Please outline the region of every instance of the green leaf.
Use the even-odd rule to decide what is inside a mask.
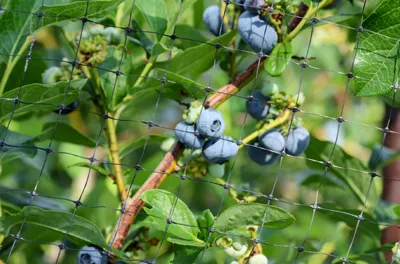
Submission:
[[[227,46],[236,35],[237,31],[232,31],[219,37],[214,38],[206,43],[190,48],[176,55],[172,60],[155,64],[155,68],[161,68],[166,69],[168,64],[168,71],[178,74],[182,75],[186,74],[190,74],[194,75],[202,73],[208,69],[213,66],[216,50],[214,45],[218,43],[223,46]]]
[[[204,248],[197,247],[183,246],[176,246],[174,250],[174,258],[172,262],[172,264],[180,264],[195,263],[196,260],[198,256],[204,249]]]
[[[369,171],[369,169],[358,159],[347,154],[340,146],[336,145],[331,161],[332,165],[342,167],[340,168],[331,167],[327,170],[331,175],[339,178],[353,193],[362,205],[365,201],[370,182],[370,176],[367,174],[363,174],[353,170]],[[329,160],[334,144],[326,141],[321,141],[311,136],[310,144],[305,153],[307,158],[325,162]],[[368,199],[368,205],[375,204],[378,198],[378,193],[374,184],[371,188]],[[307,164],[310,168],[320,170],[325,170],[325,165],[323,164],[314,162],[310,160],[307,160]],[[351,168],[355,170],[342,169],[344,168]]]
[[[146,143],[147,146],[151,145],[160,144],[168,137],[166,137],[158,135],[151,135],[148,137],[147,144],[146,142],[146,138],[145,136],[137,139],[124,147],[120,149],[120,157],[121,159],[125,157],[135,151],[135,150],[143,148],[144,144]]]
[[[398,205],[393,208],[393,212],[400,218],[400,205]]]
[[[67,105],[73,102],[79,95],[79,90],[86,84],[86,79],[72,80],[66,97],[65,92],[68,83],[67,81],[59,82],[52,84],[37,84],[39,83],[25,85],[20,88],[13,89],[3,94],[0,98],[5,98],[10,100],[0,100],[0,120],[3,121],[8,119],[13,111],[14,107],[13,99],[17,97],[24,103],[20,103],[15,107],[14,114],[15,115],[38,110],[47,110],[49,111],[59,109],[55,106],[61,105],[65,97],[64,105]]]
[[[167,241],[172,242],[170,243],[186,246],[191,246],[196,247],[205,248],[206,244],[204,241],[198,242],[200,241],[187,240],[176,238],[169,237],[168,239],[167,237]]]
[[[42,11],[44,15],[40,21],[39,27],[44,27],[56,23],[69,20],[75,20],[84,17],[87,13],[87,17],[92,18],[101,18],[109,14],[111,10],[115,9],[118,5],[125,0],[114,0],[90,1],[90,3],[85,0],[81,1],[74,1],[73,3],[60,5],[55,5],[39,7],[35,12],[36,13]],[[31,24],[31,31],[35,31],[37,23],[35,19]]]
[[[32,15],[30,14],[33,12],[35,1],[17,0],[8,0],[5,9],[8,10],[18,10],[21,12],[4,12],[0,17],[0,23],[3,27],[0,27],[0,54],[4,56],[0,56],[0,63],[4,62],[8,58],[12,59],[14,56],[8,57],[8,55],[17,55],[21,47],[25,41],[29,33],[29,27]]]
[[[400,52],[400,47],[399,43],[400,35],[400,0],[383,0],[379,5],[363,23],[364,30],[361,35],[355,65],[354,72],[359,78],[355,78],[356,83],[355,92],[355,96],[370,96],[386,94],[393,94],[393,90],[391,86],[398,79],[399,65],[398,59]]]
[[[175,203],[176,196],[167,191],[159,189],[152,189],[154,190],[149,190],[143,193],[140,197],[143,201],[149,204],[153,208],[144,208],[146,212],[158,225],[159,231],[165,231],[167,223],[166,220],[170,217],[171,210]],[[195,217],[185,203],[178,198],[172,218],[173,223],[169,225],[168,232],[169,234],[183,239],[199,241],[197,235],[199,231]]]
[[[3,202],[6,201],[10,204],[14,205],[16,207],[13,209],[18,209],[18,212],[13,212],[17,214],[23,206],[28,206],[31,202],[34,207],[35,206],[39,207],[43,209],[52,210],[67,211],[69,208],[65,206],[66,205],[54,199],[40,196],[36,197],[31,201],[31,195],[27,193],[21,192],[16,192],[13,188],[9,188],[4,186],[0,186],[0,195],[2,202],[2,210],[3,208]]]
[[[288,212],[281,208],[275,206],[269,205],[267,210],[266,204],[252,203],[250,204],[238,204],[228,208],[223,212],[221,214],[215,222],[215,229],[221,232],[226,232],[245,226],[250,225],[254,225],[261,226],[265,214],[264,222],[264,226],[269,228],[278,229],[282,229],[287,227],[293,224],[295,220],[294,216]]]
[[[275,46],[267,60],[267,61],[264,66],[267,73],[272,76],[275,77],[280,76],[284,71],[286,67],[291,59],[292,55],[292,46],[291,42],[287,42],[283,43],[279,43]]]
[[[209,209],[207,209],[202,212],[201,216],[198,217],[197,221],[200,231],[199,237],[204,240],[208,239],[209,234],[209,230],[214,224],[214,217],[212,213]],[[215,233],[213,234],[214,238],[215,238],[217,234]],[[211,242],[215,240],[214,239],[210,239]]]
[[[377,170],[378,168],[382,168],[387,165],[392,161],[397,158],[398,154],[399,153],[395,151],[384,146],[378,145],[373,148],[368,164],[368,167],[372,170]]]
[[[89,244],[93,244],[104,247],[108,247],[104,237],[99,229],[92,223],[83,218],[76,216],[72,217],[72,214],[60,211],[48,210],[44,210],[34,206],[29,208],[29,213],[25,221],[25,225],[28,230],[30,225],[32,229],[36,226],[48,229],[57,233],[65,234],[68,230],[68,238],[74,241],[83,242]],[[8,234],[14,226],[17,229],[24,220],[28,207],[25,207],[19,214],[11,215],[3,215],[0,219],[1,227],[3,233]]]
[[[318,187],[320,184],[323,176],[323,172],[319,172],[321,173],[315,173],[308,175],[299,183],[303,186],[311,186]],[[327,173],[325,176],[325,178],[323,184],[324,186],[335,187],[339,187],[339,188],[343,187],[343,183],[336,178],[335,178],[331,175]]]
[[[361,13],[356,13],[354,14],[344,14],[336,15],[320,19],[316,24],[311,21],[310,21],[301,29],[303,30],[314,25],[314,27],[317,26],[323,26],[328,24],[332,24],[349,26],[355,28],[356,28],[360,25],[361,19]]]
[[[30,158],[33,158],[37,153],[37,149],[35,145],[32,140],[32,136],[23,135],[12,131],[3,126],[0,126],[0,135],[2,139],[4,135],[7,131],[7,135],[5,141],[6,145],[0,148],[0,162],[8,162],[16,158],[19,158],[23,156]]]
[[[360,215],[361,211],[357,210],[349,210],[339,207],[334,204],[320,204],[320,208],[321,207],[329,210],[327,210],[321,209],[317,211],[326,215],[335,222],[342,221],[348,226],[355,230],[357,223],[357,219],[356,217]],[[375,224],[376,220],[368,213],[364,212],[363,215],[364,218],[371,221],[360,221],[359,226],[360,233],[369,235],[373,238],[379,238],[380,234],[379,225]],[[337,211],[343,212],[339,214]],[[328,211],[332,210],[336,211]]]
[[[107,170],[97,165],[92,164],[91,167],[89,163],[81,162],[79,163],[73,164],[69,166],[68,167],[68,168],[72,167],[76,167],[76,166],[80,167],[91,168],[101,174],[108,177],[111,174]]]
[[[43,125],[42,131],[40,135],[36,136],[33,140],[34,142],[38,142],[51,139],[51,138],[57,141],[66,142],[74,144],[81,145],[89,147],[96,147],[96,142],[85,135],[84,135],[66,123],[59,122],[54,133],[54,129],[56,125],[56,122],[50,122],[52,123],[47,123]]]
[[[164,96],[170,99],[179,101],[184,99],[188,97],[192,98],[197,99],[205,97],[205,92],[202,85],[198,83],[180,75],[173,72],[168,71],[161,69],[154,69],[153,74],[158,76],[158,80],[165,76],[168,81],[164,84],[162,92]],[[152,78],[149,78],[146,84],[145,89],[151,89],[159,91],[161,86],[160,81]],[[136,90],[142,90],[142,88]]]
[[[160,33],[157,38],[161,38],[167,27],[167,7],[165,1],[153,0],[136,0],[135,5],[141,12],[143,16],[149,24],[153,32]]]

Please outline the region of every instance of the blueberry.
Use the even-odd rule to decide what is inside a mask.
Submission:
[[[220,137],[222,138],[214,139],[207,140],[203,147],[203,156],[204,158],[207,162],[221,164],[228,161],[228,160],[236,155],[238,151],[238,148],[236,143],[231,137],[225,136]]]
[[[263,6],[265,4],[264,0],[245,0],[244,2],[244,6],[245,10],[256,14],[260,12],[260,10]]]
[[[222,25],[222,30],[221,34],[225,34],[225,30],[221,16],[221,11],[220,6],[215,5],[211,5],[213,6],[210,6],[206,9],[205,10],[203,14],[203,21],[206,25],[209,31],[216,36],[220,35],[220,30]]]
[[[105,264],[107,263],[107,259],[105,255],[97,248],[92,246],[84,246],[79,252],[77,256],[77,264]]]
[[[206,109],[201,112],[197,121],[197,128],[200,134],[207,137],[220,137],[222,134],[224,130],[225,126],[225,122],[221,113],[218,111],[214,109]]]
[[[259,141],[261,146],[273,151],[279,152],[283,150],[285,145],[285,140],[283,136],[278,129],[272,129],[268,131],[259,136]]]
[[[255,119],[260,120],[264,119],[268,114],[269,110],[269,106],[264,102],[269,100],[269,98],[264,96],[263,95],[260,91],[253,91],[251,95],[254,99],[252,100],[248,100],[246,103],[247,113]]]
[[[62,115],[66,115],[69,114],[78,108],[80,103],[78,98],[77,100],[76,98],[76,100],[69,104],[64,107],[64,109],[62,109],[60,114]],[[53,112],[58,114],[59,112],[59,110],[54,110]]]
[[[254,52],[258,52],[262,51],[267,54],[271,51],[276,44],[278,39],[278,35],[273,27],[263,20],[256,14],[246,11],[240,17],[238,23],[238,30],[241,37],[250,47]]]
[[[342,0],[334,0],[332,3],[324,7],[323,9],[333,9],[338,7],[342,4]]]
[[[310,140],[310,135],[308,131],[304,128],[302,127],[298,127],[289,133],[286,144],[286,153],[291,154],[289,155],[297,156],[303,153],[307,148],[309,144]]]
[[[269,165],[274,163],[279,159],[279,155],[268,151],[261,148],[260,147],[259,143],[256,143],[252,146],[248,146],[247,148],[247,152],[251,160],[260,165]]]
[[[205,139],[198,135],[195,135],[196,129],[195,125],[188,125],[188,124],[184,122],[180,122],[175,128],[175,135],[176,139],[182,143],[184,143],[188,148],[197,149],[201,148],[203,146]]]
[[[252,256],[249,260],[249,264],[268,264],[268,258],[262,254],[256,254]]]

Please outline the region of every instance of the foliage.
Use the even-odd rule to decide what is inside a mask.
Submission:
[[[396,223],[400,215],[400,206],[380,200],[382,193],[381,169],[398,158],[399,152],[380,147],[382,140],[381,121],[385,104],[400,105],[393,88],[398,86],[399,20],[400,0],[370,0],[364,9],[362,1],[295,0],[258,1],[260,10],[245,1],[229,2],[210,0],[52,0],[42,1],[4,0],[0,12],[0,170],[0,261],[12,263],[55,263],[59,248],[65,249],[58,263],[76,263],[77,252],[84,246],[94,246],[103,251],[110,250],[114,226],[126,225],[119,215],[137,215],[120,249],[112,249],[114,260],[134,261],[157,259],[157,263],[194,263],[201,258],[201,263],[252,263],[252,255],[265,255],[273,263],[340,263],[345,255],[354,263],[384,263],[384,252],[395,252],[396,244],[381,245],[379,223]],[[203,145],[219,142],[210,159],[205,148],[177,150],[168,173],[160,172],[158,165],[164,156],[172,159],[171,148],[175,150],[174,127],[183,119]],[[201,115],[208,100],[220,97],[222,103],[214,104],[224,125],[223,138],[201,134],[197,126],[204,121],[208,129],[212,124]],[[287,151],[286,138],[301,126],[312,135],[303,140],[304,154]],[[203,10],[215,4],[224,16],[203,22]],[[131,201],[146,204],[136,212],[121,211],[121,203],[127,205]],[[243,29],[258,33],[262,28],[275,38],[266,40]],[[262,137],[272,130],[281,140],[263,142]],[[239,25],[245,7],[249,20],[255,24]],[[142,189],[156,177],[161,177],[155,188]],[[219,25],[223,30],[208,32],[207,25]],[[177,138],[188,146],[185,130]],[[295,21],[300,8],[307,19]]]

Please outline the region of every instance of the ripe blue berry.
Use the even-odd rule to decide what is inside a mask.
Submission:
[[[283,136],[278,129],[272,129],[268,131],[259,136],[259,141],[261,146],[267,149],[279,152],[283,150],[285,145],[285,140]]]
[[[238,23],[238,30],[241,37],[250,47],[254,52],[261,52],[268,54],[273,48],[276,44],[278,39],[278,35],[273,27],[263,20],[256,14],[246,11],[240,17]]]
[[[206,137],[220,137],[222,134],[224,130],[225,126],[225,122],[221,113],[218,111],[214,109],[206,109],[201,112],[199,117],[197,121],[197,129],[201,135],[205,136]]]
[[[205,10],[203,14],[203,21],[206,25],[209,31],[216,36],[220,35],[221,25],[222,27],[221,35],[225,33],[225,29],[222,22],[220,6],[215,5],[211,5],[213,6],[210,6],[206,9]]]
[[[105,255],[98,249],[96,247],[90,246],[84,246],[79,252],[77,256],[77,264],[105,264],[107,263],[107,259]]]
[[[203,147],[203,156],[206,161],[212,163],[216,163],[221,164],[228,161],[228,160],[236,155],[238,151],[237,143],[230,137],[226,136],[222,136],[221,138],[217,138],[211,139],[206,142]]]
[[[289,155],[297,156],[303,153],[307,148],[309,144],[310,140],[310,135],[308,131],[304,128],[302,127],[298,127],[289,133],[286,144],[286,153],[291,154]]]
[[[248,100],[246,103],[247,112],[248,112],[250,116],[257,120],[261,120],[265,118],[268,114],[269,110],[269,105],[266,104],[266,101],[270,99],[269,98],[264,96],[263,95],[260,91],[255,91],[250,95],[254,98],[252,100]]]
[[[175,136],[177,140],[184,144],[189,148],[194,149],[198,149],[202,147],[204,143],[205,139],[200,136],[195,134],[196,130],[196,129],[195,125],[188,125],[188,124],[184,122],[179,122],[175,128]]]
[[[264,0],[245,0],[244,2],[244,6],[245,10],[256,14],[260,12],[260,10],[265,3]]]
[[[247,152],[251,160],[260,165],[269,165],[274,163],[279,159],[279,155],[268,151],[261,148],[260,147],[259,143],[255,143],[254,146],[248,146],[247,148]]]

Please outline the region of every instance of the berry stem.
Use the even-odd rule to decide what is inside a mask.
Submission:
[[[97,68],[83,67],[83,70],[88,77],[91,81],[93,85],[95,91],[99,98],[94,101],[94,103],[98,109],[99,113],[107,113],[106,123],[107,125],[103,131],[107,139],[109,146],[109,157],[112,163],[114,170],[115,180],[119,193],[121,202],[126,200],[127,194],[125,187],[125,184],[123,179],[123,175],[119,153],[118,143],[116,133],[116,125],[112,116],[112,113],[108,112],[107,110],[105,98],[103,91],[101,87],[99,74]]]
[[[125,239],[128,234],[130,228],[145,203],[139,198],[141,194],[148,190],[158,188],[170,173],[174,173],[177,163],[177,161],[183,152],[184,148],[183,144],[177,142],[165,156],[153,173],[149,177],[132,198],[127,200],[125,210],[130,213],[122,214],[118,222],[115,226],[110,241],[112,241],[112,246],[118,249],[122,248]],[[240,89],[246,85],[254,76],[258,67],[262,67],[265,60],[265,56],[251,64],[248,68],[229,83],[221,88],[218,92],[213,94],[203,105],[207,108],[211,107],[216,108],[233,95],[240,91]]]
[[[239,199],[237,193],[234,189],[230,188],[228,190],[229,194],[235,202],[240,203],[242,203],[242,200]],[[225,182],[222,178],[217,177],[216,180],[217,182],[221,184],[221,186],[225,185],[226,184],[226,180]]]
[[[316,11],[322,8],[328,4],[331,0],[324,0],[320,2],[318,6],[314,7],[310,7],[305,15],[301,20],[293,29],[288,35],[286,40],[289,42],[294,39],[297,35],[302,29],[308,20],[315,15]],[[294,17],[297,18],[298,20],[298,17]]]
[[[257,138],[260,135],[266,132],[271,129],[283,124],[289,120],[291,111],[287,109],[286,109],[281,116],[279,116],[272,122],[263,126],[262,127],[262,128],[256,131],[255,131],[242,140],[242,144],[239,147],[239,149],[243,148],[245,145],[251,142]]]

